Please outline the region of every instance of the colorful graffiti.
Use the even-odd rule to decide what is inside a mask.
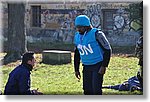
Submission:
[[[123,27],[125,24],[124,17],[120,15],[116,15],[118,16],[115,16],[114,21],[114,26],[115,28],[113,29],[119,29],[123,28]]]
[[[113,30],[115,31],[112,31],[116,33],[114,34],[122,34],[123,30],[124,30],[126,25],[127,25],[127,19],[128,21],[127,17],[128,19],[128,14],[126,14],[126,12],[122,7],[118,9],[114,15],[115,15],[114,18],[114,25]],[[125,15],[127,15],[126,18],[125,20]]]
[[[52,35],[53,35],[53,39],[57,41],[69,42],[73,43],[73,39],[75,31],[74,22],[76,16],[80,14],[85,14],[89,16],[91,21],[92,26],[94,27],[101,28],[101,5],[99,4],[94,4],[90,5],[87,5],[85,10],[81,9],[79,8],[81,7],[79,7],[75,9],[74,8],[70,9],[42,9],[41,18],[41,27],[45,29],[54,30],[54,33],[48,33]]]
[[[75,32],[74,21],[76,16],[80,14],[84,14],[88,16],[90,18],[92,26],[97,28],[104,29],[102,24],[105,24],[106,31],[108,31],[108,36],[115,36],[113,37],[115,38],[111,37],[112,41],[115,44],[121,44],[120,42],[124,43],[120,37],[124,35],[124,41],[127,41],[128,39],[125,40],[125,37],[126,35],[131,33],[137,35],[137,33],[136,33],[141,27],[142,26],[140,20],[131,20],[130,17],[130,13],[127,11],[126,11],[125,7],[121,6],[114,9],[107,9],[105,13],[103,11],[104,7],[105,6],[100,3],[95,3],[93,4],[83,4],[81,8],[81,6],[74,7],[73,5],[66,9],[67,8],[62,9],[64,8],[59,9],[59,7],[58,7],[54,9],[51,8],[51,9],[46,8],[41,10],[41,24],[42,30],[37,34],[39,39],[44,39],[44,41],[54,42],[54,43],[58,42],[69,43],[73,43],[73,39]],[[117,35],[117,40],[115,40]],[[66,7],[69,7],[69,6],[66,5]],[[113,5],[110,7],[113,8]],[[134,31],[136,32],[131,32]]]
[[[91,22],[92,26],[97,28],[101,28],[101,4],[91,4],[93,5],[89,5],[88,4],[87,9],[84,10],[84,14],[90,17]]]
[[[138,31],[143,29],[143,24],[142,20],[138,19],[135,19],[131,21],[129,25],[130,27],[129,31],[134,30],[134,31]]]
[[[129,12],[125,11],[125,10],[121,8],[117,10],[115,15],[114,18],[114,25],[113,32],[116,34],[121,34],[125,31],[136,31],[136,32],[140,31],[143,27],[142,20],[138,19],[133,19],[132,21],[129,17]]]
[[[53,39],[53,41],[56,41],[73,43],[73,39],[75,31],[74,22],[76,16],[80,14],[84,14],[88,16],[90,18],[92,26],[101,29],[102,19],[104,15],[103,15],[101,7],[101,4],[95,4],[97,3],[89,5],[83,5],[86,6],[85,9],[80,9],[80,7],[69,9],[42,9],[41,16],[41,25],[43,29],[49,29],[45,32],[50,32],[46,34],[50,34]],[[112,28],[111,31],[114,34],[118,35],[123,34],[123,32],[132,30],[137,31],[139,28],[140,30],[140,25],[139,21],[135,20],[130,21],[129,17],[129,13],[122,7],[121,7],[113,14],[112,18],[110,18],[111,14],[109,17],[107,21],[112,19],[112,22],[113,24],[106,25],[109,27],[107,28]],[[45,34],[41,33],[43,37],[43,35]],[[51,32],[53,32],[53,33],[49,33]],[[109,25],[112,25],[112,27],[111,26]]]
[[[42,28],[56,31],[53,34],[53,36],[54,40],[58,41],[69,42],[73,43],[73,36],[75,32],[74,21],[75,17],[83,12],[80,10],[70,9],[64,10],[66,9],[60,9],[62,10],[58,9],[59,10],[55,9],[56,10],[49,9],[45,9],[44,11],[44,8],[41,15],[42,21],[41,19]]]

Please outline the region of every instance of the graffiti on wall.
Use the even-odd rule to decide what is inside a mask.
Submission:
[[[130,30],[139,31],[143,29],[143,25],[142,20],[138,19],[133,19],[135,20],[131,20],[130,24],[129,22],[130,29],[128,30],[132,31]]]
[[[57,9],[59,10],[55,9],[56,10],[48,9],[43,9],[41,16],[42,20],[41,19],[42,28],[51,30],[55,31],[55,32],[49,34],[52,34],[55,41],[69,42],[73,43],[73,39],[75,31],[74,22],[75,17],[83,12],[81,10],[73,9],[66,9],[68,10],[62,9],[63,10]]]
[[[127,18],[125,19],[126,12],[123,8],[119,8],[116,12],[116,14],[114,14],[114,25],[113,29],[116,35],[117,34],[121,34],[122,33],[124,29],[127,24],[128,20],[127,22],[128,19]]]
[[[87,9],[85,9],[83,13],[89,17],[90,17],[91,23],[92,26],[97,28],[101,28],[101,4],[94,4],[90,5],[87,5]]]
[[[55,41],[69,42],[73,43],[73,39],[75,31],[74,22],[76,16],[80,14],[86,14],[90,18],[92,26],[94,27],[101,28],[101,5],[99,4],[91,4],[93,5],[88,5],[87,4],[86,9],[80,9],[80,7],[68,9],[42,9],[41,18],[41,27],[45,29],[49,29],[49,31],[55,31],[52,33],[50,33]],[[43,35],[42,32],[41,34]]]
[[[138,19],[130,19],[129,16],[129,12],[125,11],[125,10],[121,8],[117,10],[116,13],[115,15],[114,13],[114,20],[113,18],[114,22],[113,32],[116,34],[121,34],[125,31],[129,31],[127,32],[132,31],[133,31],[137,32],[141,30],[143,25],[142,22],[142,20]]]
[[[123,42],[127,40],[121,41],[119,39],[123,34],[124,38],[125,39],[126,39],[125,35],[129,34],[128,36],[132,33],[133,36],[138,34],[137,33],[135,33],[140,30],[142,25],[140,20],[136,19],[130,19],[130,13],[127,11],[126,10],[124,6],[120,6],[120,9],[119,7],[114,9],[112,8],[108,10],[104,10],[106,11],[105,13],[101,11],[104,11],[102,5],[98,3],[93,3],[95,4],[86,4],[84,6],[83,4],[84,8],[79,6],[75,7],[70,5],[71,8],[57,9],[59,8],[53,9],[47,9],[45,8],[41,10],[41,26],[43,29],[37,34],[39,38],[42,38],[43,37],[45,41],[50,41],[55,43],[58,42],[69,43],[73,43],[73,42],[75,31],[74,21],[76,16],[80,14],[84,14],[88,16],[90,19],[92,26],[97,28],[104,29],[102,24],[105,24],[106,28],[105,26],[106,31],[110,31],[108,33],[110,36],[112,40],[113,38],[112,36],[114,36],[114,39],[115,39],[117,35],[118,39],[113,41],[113,42],[120,43],[120,42],[125,43]],[[133,31],[134,31],[136,32],[132,32]]]

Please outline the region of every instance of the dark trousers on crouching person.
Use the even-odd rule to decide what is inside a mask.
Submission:
[[[98,72],[101,66],[101,62],[98,63],[93,65],[83,65],[83,86],[84,94],[87,95],[102,95],[102,90],[103,78],[103,74],[99,74]]]

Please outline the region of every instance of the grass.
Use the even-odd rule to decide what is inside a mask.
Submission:
[[[31,88],[34,89],[39,88],[39,91],[43,92],[46,95],[83,95],[82,84],[82,78],[79,82],[76,78],[74,74],[73,61],[72,59],[72,63],[63,65],[51,65],[40,63],[42,58],[41,54],[36,54],[37,62],[36,66],[32,72],[31,75]],[[114,54],[111,58],[109,66],[104,77],[104,81],[103,85],[113,85],[120,84],[127,80],[131,77],[136,75],[137,71],[139,68],[138,64],[137,66],[138,60],[138,59],[134,57],[120,56],[114,56]],[[4,87],[8,78],[8,74],[21,62],[19,61],[15,62],[13,62],[7,65],[2,66],[3,80],[2,85],[2,89],[0,89],[0,90],[4,91]],[[124,91],[120,91],[109,89],[103,89],[103,94],[106,95],[142,95],[143,93],[137,91],[131,92]],[[82,65],[80,68],[80,72],[82,72]]]

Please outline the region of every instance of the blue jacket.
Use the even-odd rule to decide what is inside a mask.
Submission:
[[[21,65],[17,66],[9,75],[9,78],[7,83],[5,87],[4,94],[7,95],[31,95],[32,93],[32,91],[30,91],[30,73],[31,69],[30,67],[32,66],[26,65]]]

